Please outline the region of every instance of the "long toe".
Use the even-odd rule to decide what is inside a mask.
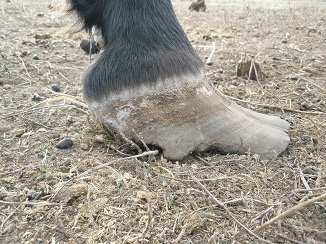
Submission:
[[[182,159],[193,151],[203,151],[214,148],[224,153],[245,153],[249,151],[259,155],[264,158],[270,159],[282,153],[288,145],[290,140],[288,135],[289,123],[275,116],[264,115],[242,107],[236,104],[226,97],[213,89],[207,80],[204,78],[195,82],[185,83],[177,87],[157,89],[157,87],[146,87],[124,95],[115,100],[94,103],[88,102],[89,106],[99,120],[112,131],[122,132],[128,137],[139,143],[143,142],[161,147],[166,158],[176,160]]]

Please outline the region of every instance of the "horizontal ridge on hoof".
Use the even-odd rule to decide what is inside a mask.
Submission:
[[[88,105],[94,114],[104,126],[117,133],[121,132],[134,141],[139,142],[138,136],[147,144],[158,146],[163,149],[163,153],[166,158],[178,161],[194,151],[202,152],[211,149],[216,149],[223,153],[238,153],[242,154],[248,152],[259,154],[262,158],[271,159],[283,152],[290,141],[287,132],[289,128],[289,123],[275,116],[264,115],[242,107],[238,105],[219,92],[214,90],[202,73],[199,77],[185,76],[181,79],[175,79],[159,82],[152,86],[143,86],[116,94],[112,97],[102,97],[96,101],[92,100],[87,100]]]

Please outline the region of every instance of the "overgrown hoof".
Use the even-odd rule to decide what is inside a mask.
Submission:
[[[165,157],[172,160],[181,160],[190,153],[196,151],[201,152],[210,149],[216,149],[223,153],[237,153],[242,154],[248,152],[259,154],[262,158],[271,159],[283,152],[290,141],[287,132],[289,128],[289,123],[277,117],[265,115],[243,108],[231,101],[222,94],[214,90],[205,78],[199,79],[189,78],[191,82],[179,83],[175,81],[158,84],[154,87],[143,86],[132,91],[126,91],[110,97],[104,97],[97,101],[87,101],[90,108],[101,123],[114,132],[121,132],[127,137],[138,143],[144,142],[162,148]]]

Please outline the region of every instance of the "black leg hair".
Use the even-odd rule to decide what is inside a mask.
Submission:
[[[71,7],[70,11],[76,11],[83,22],[85,30],[89,30],[94,26],[101,29],[104,42],[104,50],[99,57],[86,73],[84,79],[84,94],[86,98],[95,99],[130,88],[138,87],[143,84],[150,85],[154,85],[157,81],[179,76],[184,75],[196,75],[202,72],[203,68],[203,63],[195,52],[192,46],[181,27],[176,17],[170,0],[69,0]]]

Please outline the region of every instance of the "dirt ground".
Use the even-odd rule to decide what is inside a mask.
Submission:
[[[0,24],[1,51],[0,85],[0,243],[265,243],[326,243],[325,169],[326,85],[326,1],[247,0],[229,1],[207,0],[207,13],[193,13],[186,10],[192,1],[173,0],[176,13],[186,33],[204,61],[212,52],[212,41],[217,46],[211,60],[212,65],[207,65],[207,75],[216,87],[242,106],[264,113],[278,115],[291,123],[291,142],[286,152],[274,160],[263,160],[255,155],[220,155],[213,152],[192,155],[179,162],[170,162],[160,155],[137,157],[138,152],[108,136],[94,120],[82,100],[81,89],[81,77],[90,60],[79,47],[80,39],[88,37],[83,32],[74,33],[77,27],[70,28],[75,21],[75,17],[67,15],[49,0],[2,0]],[[237,62],[248,59],[259,63],[265,78],[256,82],[236,75]],[[54,146],[62,139],[71,139],[74,143],[71,148],[59,149]],[[277,216],[277,221],[254,232],[256,228]],[[280,215],[290,209],[289,215]]]

